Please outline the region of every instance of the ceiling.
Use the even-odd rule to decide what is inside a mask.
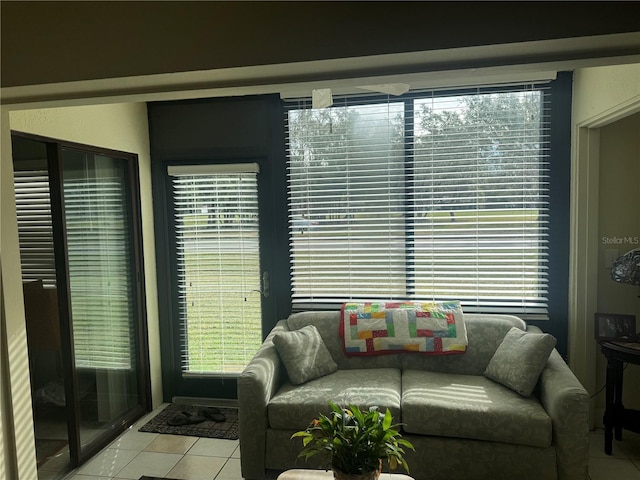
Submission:
[[[1,102],[14,108],[30,105],[49,106],[102,102],[140,101],[269,93],[287,96],[308,95],[312,88],[331,88],[344,93],[364,84],[402,81],[416,88],[495,81],[590,66],[640,62],[640,2],[178,2],[174,1],[80,2],[27,2],[2,0],[1,5]]]

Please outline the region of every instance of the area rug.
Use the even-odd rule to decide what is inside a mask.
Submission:
[[[206,420],[200,423],[174,426],[169,424],[169,420],[182,412],[192,415],[198,415],[198,410],[206,407],[195,405],[173,404],[169,404],[146,424],[139,429],[140,432],[146,432],[179,435],[235,440],[239,438],[238,409],[231,407],[217,407],[226,418],[225,422],[217,422],[210,420]]]

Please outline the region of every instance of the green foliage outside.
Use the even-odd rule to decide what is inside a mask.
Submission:
[[[291,196],[302,212],[308,212],[311,218],[349,216],[366,211],[377,201],[387,203],[391,212],[404,211],[409,200],[419,211],[482,208],[535,208],[539,201],[539,174],[544,167],[543,134],[541,127],[542,99],[540,91],[527,92],[473,95],[417,100],[413,101],[414,117],[406,120],[403,101],[355,106],[336,106],[330,109],[294,110],[289,113],[289,160],[293,174],[290,182]],[[354,203],[355,195],[367,192],[367,202]],[[405,120],[412,127],[413,135],[405,131]],[[346,178],[350,187],[344,188]]]

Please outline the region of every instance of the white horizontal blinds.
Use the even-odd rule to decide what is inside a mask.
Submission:
[[[198,173],[189,176],[189,167],[169,170],[173,185],[174,222],[176,234],[179,317],[182,333],[182,374],[238,374],[243,370],[260,346],[262,338],[258,220],[257,182],[256,169],[241,165],[237,167],[245,173],[229,173],[229,165],[217,170],[213,164],[206,174],[199,165],[194,168]]]
[[[75,164],[63,162],[63,175],[64,207],[67,239],[69,278],[76,368],[127,370],[133,369],[135,305],[133,294],[135,286],[132,276],[133,255],[131,250],[132,240],[130,205],[127,199],[125,174],[126,170],[117,168],[117,160],[99,156],[94,166],[93,155],[77,169]]]
[[[51,207],[48,172],[46,168],[34,170],[20,170],[19,162],[15,162],[14,181],[22,274],[23,281],[33,281],[42,279],[44,286],[52,287],[56,285],[56,278],[51,211]]]
[[[295,108],[289,111],[286,126],[288,141],[288,168],[290,247],[292,262],[294,307],[314,303],[334,303],[357,298],[391,298],[404,294],[406,278],[404,238],[404,208],[405,198],[403,129],[404,125],[404,106],[402,102],[384,102],[379,103],[344,104],[324,109]]]
[[[515,91],[496,91],[457,96],[432,96],[414,101],[415,148],[411,174],[407,179],[412,190],[415,249],[415,296],[419,298],[460,299],[468,311],[509,312],[545,315],[547,310],[548,206],[547,129],[542,122],[544,108],[542,90],[526,87]]]
[[[324,109],[311,110],[304,103],[290,104],[287,119],[289,190],[294,308],[340,303],[350,299],[460,299],[467,311],[545,314],[547,303],[548,142],[541,86],[525,85],[518,87],[467,90],[464,95],[435,92],[378,102],[365,98]]]

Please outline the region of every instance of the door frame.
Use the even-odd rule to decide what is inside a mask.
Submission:
[[[640,98],[636,96],[620,105],[584,120],[574,126],[573,150],[571,181],[571,232],[569,298],[569,366],[588,391],[593,392],[597,390],[596,382],[597,344],[593,338],[593,327],[591,323],[597,310],[598,284],[598,230],[600,147],[600,128],[634,114],[640,112]],[[589,422],[591,427],[596,426],[596,418],[602,418],[602,410],[596,411],[595,396],[591,401]]]
[[[166,314],[161,317],[160,332],[161,330],[163,386],[165,401],[172,401],[176,397],[201,397],[231,400],[237,399],[237,377],[233,375],[221,375],[209,374],[182,376],[182,345],[181,338],[182,326],[178,324],[178,308],[177,260],[174,247],[176,236],[174,219],[175,215],[172,194],[172,181],[167,172],[168,167],[179,165],[212,165],[258,163],[260,171],[257,175],[257,185],[259,228],[259,243],[261,290],[264,290],[263,276],[265,272],[271,277],[273,270],[273,255],[266,255],[273,244],[273,224],[271,220],[274,210],[269,187],[271,181],[267,158],[263,156],[239,156],[228,155],[206,159],[176,161],[172,160],[162,162],[162,167],[164,190],[163,195],[165,199],[166,245],[165,263],[162,267],[166,269],[166,275],[158,275],[166,278],[164,285],[165,296]],[[276,310],[276,296],[271,293],[266,299],[261,293],[262,331],[262,340],[270,330],[269,313]]]
[[[285,148],[285,128],[283,102],[277,94],[233,97],[151,102],[147,104],[149,123],[155,249],[156,259],[163,401],[172,402],[175,397],[191,397],[223,398],[217,390],[179,389],[181,374],[174,366],[176,362],[174,347],[175,329],[171,319],[173,310],[170,250],[173,243],[169,227],[170,203],[167,172],[168,164],[196,164],[200,162],[223,162],[230,163],[257,162],[260,168],[258,181],[259,199],[261,268],[270,272],[270,301],[262,305],[263,324],[262,329],[263,339],[277,322],[291,313],[290,273],[287,210],[287,187],[286,164],[283,153]],[[237,395],[236,387],[227,380],[225,384],[226,400],[235,399]]]

